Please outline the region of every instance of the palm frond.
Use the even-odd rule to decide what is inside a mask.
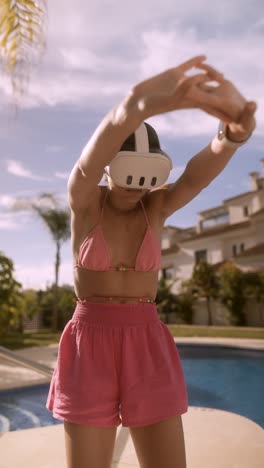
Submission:
[[[53,238],[57,242],[62,242],[68,240],[70,237],[70,211],[68,207],[62,208],[59,205],[59,198],[52,193],[44,192],[39,195],[37,199],[29,198],[17,198],[12,207],[11,208],[13,211],[30,210],[34,211],[42,220],[50,232]]]
[[[49,230],[52,236],[55,241],[67,241],[70,237],[70,214],[69,210],[52,209],[48,210],[44,210],[36,206],[33,207],[43,221],[46,226]]]
[[[14,94],[20,96],[24,94],[29,81],[29,71],[31,66],[39,62],[46,48],[47,3],[47,0],[1,0],[0,7],[0,60],[6,73],[11,76],[11,81]]]

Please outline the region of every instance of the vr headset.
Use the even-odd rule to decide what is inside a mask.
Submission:
[[[113,159],[108,167],[107,165],[105,170],[115,184],[125,188],[144,189],[152,189],[160,186],[164,184],[168,178],[173,165],[170,157],[165,152],[161,150],[159,140],[156,131],[148,123],[143,122],[135,132],[127,138],[120,150]]]

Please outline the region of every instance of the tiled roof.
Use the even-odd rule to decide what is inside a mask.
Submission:
[[[176,230],[177,229],[176,226],[168,225],[167,225],[163,227],[164,230],[171,229]]]
[[[199,214],[203,214],[208,212],[209,213],[211,211],[217,210],[221,208],[225,208],[224,205],[223,205],[224,203],[226,203],[243,197],[248,195],[253,195],[256,194],[258,192],[264,189],[263,188],[261,188],[257,190],[253,190],[235,196],[227,199],[225,199],[223,200],[223,204],[198,212]]]
[[[257,192],[258,191],[248,191],[230,198],[223,200],[223,204],[224,203],[240,198],[245,196],[251,194],[251,195]]]
[[[251,224],[249,220],[238,223],[232,224],[227,224],[222,226],[218,226],[213,228],[207,229],[204,231],[200,233],[196,234],[188,239],[182,240],[178,242],[182,244],[198,239],[214,236],[227,232],[238,230],[242,228],[246,228],[250,226]]]
[[[198,214],[210,213],[212,211],[213,213],[216,209],[218,211],[222,210],[225,211],[227,210],[227,206],[226,208],[222,203],[221,205],[219,205],[206,209],[202,211],[199,211]]]
[[[170,229],[176,231],[187,231],[192,229],[196,229],[193,227],[191,227],[187,228],[174,226],[170,225],[167,225],[163,227],[163,230],[168,230]]]

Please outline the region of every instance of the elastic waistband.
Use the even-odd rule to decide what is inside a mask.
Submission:
[[[160,321],[158,314],[157,308],[155,303],[140,303],[142,304],[128,303],[123,304],[117,303],[91,303],[87,302],[85,303],[77,302],[75,310],[72,317],[72,321],[83,321],[91,323],[89,324],[112,325],[127,325],[144,324],[158,322]]]

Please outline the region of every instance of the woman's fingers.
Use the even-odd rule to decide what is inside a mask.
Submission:
[[[217,88],[214,86],[210,86],[203,82],[199,82],[191,91],[191,96],[190,96],[200,109],[203,110],[209,114],[214,116],[222,120],[226,123],[229,123],[235,120],[236,115],[234,116],[233,108],[230,106],[226,109],[223,108],[224,100],[220,97],[213,94]],[[237,114],[237,112],[234,113]]]
[[[212,81],[211,77],[206,73],[201,73],[190,77],[186,77],[180,81],[177,87],[175,96],[176,98],[178,93],[183,97],[185,94],[185,105],[181,108],[199,108],[207,113],[220,119],[227,123],[234,121],[234,116],[226,113],[223,109],[223,100],[216,96],[216,97],[209,93],[214,91],[216,87],[207,85],[206,82]],[[228,106],[228,112],[230,109]],[[186,101],[188,103],[186,106]]]
[[[200,107],[202,107],[202,102],[203,100],[207,107],[211,107],[217,109],[222,113],[227,114],[231,117],[233,122],[238,122],[246,102],[245,98],[238,91],[231,82],[225,80],[218,86],[210,86],[205,83],[199,83],[195,89],[195,99],[201,103]],[[201,96],[200,93],[205,94],[205,97]]]
[[[255,114],[257,107],[257,105],[255,101],[248,101],[245,105],[243,110],[237,122],[236,122],[232,124],[235,129],[236,130],[242,134],[248,135],[250,133],[254,130],[256,125]]]
[[[254,101],[248,101],[244,107],[243,111],[238,121],[238,123],[247,124],[247,122],[252,120],[252,115],[253,117],[257,109],[257,103]]]
[[[217,91],[219,87],[208,87],[208,85],[201,83],[194,87],[190,90],[191,96],[188,96],[202,109],[206,107],[217,110],[219,112],[230,117],[232,121],[236,121],[239,117],[240,113],[240,101],[236,101],[232,100],[228,94],[226,96],[224,92],[220,93]]]
[[[169,112],[177,109],[192,108],[199,108],[209,114],[221,119],[226,123],[237,122],[243,109],[245,99],[243,97],[230,81],[225,79],[223,74],[211,66],[205,63],[206,58],[205,54],[191,58],[177,67],[173,67],[138,84],[135,88],[135,93],[139,98],[141,107],[148,116],[155,115],[165,112]],[[198,73],[189,76],[187,72],[192,68],[196,68]],[[213,81],[219,84],[219,86],[210,86],[209,83]]]
[[[178,87],[181,91],[186,90],[192,87],[193,86],[198,86],[198,88],[207,92],[213,91],[215,88],[215,86],[210,86],[206,85],[207,82],[211,82],[212,81],[212,77],[207,73],[200,73],[195,75],[187,77],[185,76],[181,79],[178,82]],[[221,78],[216,77],[215,80],[221,82]]]
[[[192,87],[197,85],[202,88],[202,87],[206,82],[211,81],[211,78],[205,73],[201,73],[188,77],[184,77],[178,81],[176,90],[177,94],[179,91],[181,94],[185,93]]]
[[[209,65],[204,63],[200,63],[198,67],[200,68],[198,69],[202,69],[206,71],[210,76],[215,77],[222,78],[223,81],[224,79],[224,74],[216,69]]]
[[[196,56],[188,60],[177,67],[174,68],[183,73],[191,68],[196,66],[199,63],[205,60],[206,60],[207,57],[204,55],[198,55],[200,56]]]
[[[215,90],[215,86],[210,86],[204,83],[200,83],[202,84],[199,84],[199,88],[202,90],[207,92],[208,93],[213,93]]]

